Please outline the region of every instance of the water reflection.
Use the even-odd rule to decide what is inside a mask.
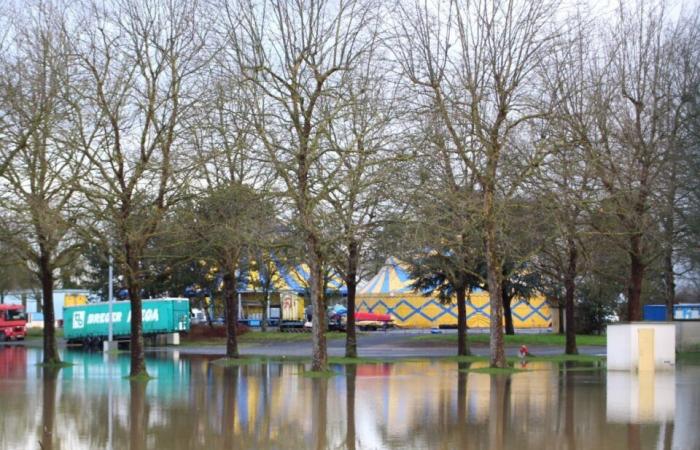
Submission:
[[[623,423],[653,423],[672,422],[675,414],[675,389],[676,383],[674,371],[645,371],[641,372],[609,371],[607,375],[607,401],[606,408],[608,421]]]
[[[54,425],[56,414],[56,405],[57,383],[59,368],[42,368],[43,376],[42,405],[41,438],[39,441],[40,447],[44,450],[52,450],[54,447],[54,433],[55,429]]]
[[[306,367],[302,364],[261,364],[221,367],[207,357],[182,357],[170,354],[149,359],[149,371],[158,377],[148,382],[130,382],[122,377],[128,372],[128,355],[106,357],[102,354],[68,353],[63,356],[77,365],[59,372],[47,372],[33,364],[41,358],[31,349],[0,348],[0,405],[0,448],[88,449],[97,448],[131,449],[332,448],[459,448],[472,449],[697,448],[698,437],[700,377],[696,367],[680,368],[675,379],[654,379],[651,411],[639,403],[647,393],[632,390],[647,387],[646,380],[618,379],[616,374],[573,366],[554,367],[546,363],[528,364],[528,371],[510,376],[492,376],[471,371],[483,365],[430,361],[332,367],[339,375],[331,378],[306,378],[300,374]],[[636,410],[620,410],[636,394]],[[668,396],[672,397],[673,408],[664,406]]]

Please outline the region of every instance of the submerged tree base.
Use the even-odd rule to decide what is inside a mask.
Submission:
[[[46,368],[63,368],[70,367],[74,366],[74,364],[69,362],[62,361],[59,361],[55,362],[47,362],[39,363],[35,364],[39,367]]]
[[[130,375],[126,376],[123,378],[132,381],[141,381],[146,382],[154,379],[156,378],[151,376],[147,373],[142,373],[144,374]]]

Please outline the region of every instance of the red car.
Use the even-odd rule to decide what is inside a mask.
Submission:
[[[23,340],[26,336],[26,329],[27,317],[24,311],[24,307],[20,305],[12,305],[0,304],[0,341],[11,340]]]

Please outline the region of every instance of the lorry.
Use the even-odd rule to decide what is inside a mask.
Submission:
[[[64,307],[64,337],[68,344],[81,344],[85,346],[97,345],[108,339],[110,315],[108,302],[99,302]],[[154,337],[158,335],[190,331],[190,311],[189,300],[185,298],[164,298],[160,299],[142,301],[142,310],[143,332],[144,337]],[[131,325],[131,301],[118,301],[113,303],[111,316],[114,340],[123,341],[130,339]]]
[[[0,304],[0,341],[13,340],[23,340],[26,336],[26,328],[27,318],[23,305],[18,305]]]

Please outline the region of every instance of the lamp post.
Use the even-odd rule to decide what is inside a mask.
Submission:
[[[108,340],[103,343],[103,351],[108,352],[117,348],[113,339],[113,257],[110,250],[109,258],[108,275]]]
[[[108,341],[111,342],[113,341],[113,258],[110,251],[109,259],[108,278],[108,306],[109,316],[108,327]]]

